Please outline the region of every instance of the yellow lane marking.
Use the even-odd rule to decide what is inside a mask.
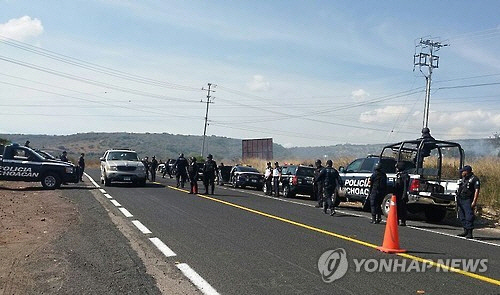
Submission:
[[[197,194],[199,197],[213,201],[236,208],[259,215],[280,221],[327,235],[368,247],[376,249],[378,246],[367,242],[332,232],[311,226],[291,220],[256,210],[222,200],[204,195],[200,194]],[[459,269],[442,264],[426,259],[406,253],[397,253],[396,255],[412,260],[428,264],[441,269],[460,274],[489,283],[500,286],[500,280],[498,280]],[[182,192],[188,193],[189,191],[171,186],[167,187]]]

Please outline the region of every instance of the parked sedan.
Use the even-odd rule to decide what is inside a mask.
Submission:
[[[262,190],[264,183],[264,175],[256,169],[252,167],[236,165],[232,169],[230,173],[230,177],[232,186],[236,188],[236,187],[240,187],[244,188],[248,186],[250,187],[254,187],[258,190]]]

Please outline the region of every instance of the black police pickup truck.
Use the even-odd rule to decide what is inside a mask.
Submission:
[[[294,197],[298,194],[306,195],[310,195],[314,200],[313,186],[314,176],[314,172],[315,168],[309,166],[297,165],[290,165],[282,167],[281,189],[284,197]]]
[[[447,209],[453,209],[455,205],[455,192],[458,187],[459,174],[457,170],[463,166],[464,154],[463,150],[458,143],[436,140],[430,136],[427,138],[422,138],[400,142],[392,145],[385,146],[379,156],[369,156],[365,158],[358,158],[345,167],[339,167],[339,172],[345,185],[339,192],[340,201],[355,201],[362,202],[365,210],[369,211],[370,206],[368,198],[369,192],[368,180],[374,170],[374,165],[380,161],[383,171],[387,174],[388,186],[388,193],[384,199],[382,205],[383,212],[387,216],[390,206],[390,199],[394,190],[396,171],[395,167],[398,162],[404,162],[405,171],[411,176],[407,191],[408,197],[407,210],[412,213],[423,211],[428,221],[436,222],[441,220],[445,217]]]
[[[36,182],[40,181],[42,185],[45,189],[54,189],[60,187],[61,183],[78,183],[79,179],[76,166],[70,163],[56,160],[51,160],[47,159],[30,148],[16,144],[0,146],[0,180],[5,181],[15,181]]]

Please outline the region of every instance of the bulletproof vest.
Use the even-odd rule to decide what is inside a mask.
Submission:
[[[214,173],[216,169],[216,165],[215,161],[211,160],[209,160],[205,162],[204,167],[204,172],[210,173]]]
[[[336,187],[337,183],[337,172],[334,168],[330,167],[326,167],[325,170],[325,175],[324,186],[327,187]]]
[[[376,170],[372,185],[372,190],[378,191],[381,192],[385,190],[387,185],[387,181],[386,178],[382,172]]]
[[[179,157],[176,162],[177,169],[181,171],[185,171],[184,170],[188,165],[188,163],[186,159],[181,157]]]
[[[478,179],[475,175],[470,176],[472,177],[466,178],[464,179],[459,188],[458,195],[461,199],[469,199],[473,198],[475,191],[475,184]]]
[[[409,180],[409,175],[405,172],[397,172],[395,182],[395,187],[394,187],[396,195],[397,194],[403,194],[407,188],[407,183]]]

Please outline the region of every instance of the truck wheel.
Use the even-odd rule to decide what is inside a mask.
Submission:
[[[57,174],[53,173],[49,173],[45,175],[44,175],[41,182],[42,186],[46,189],[52,189],[50,190],[60,187],[61,183],[60,177]]]
[[[284,198],[292,198],[296,195],[290,192],[290,189],[288,185],[285,185],[283,188],[283,194]]]
[[[387,194],[384,198],[382,202],[382,211],[384,215],[384,216],[388,217],[390,209],[392,194]]]
[[[429,222],[439,222],[443,220],[445,218],[446,214],[446,209],[439,208],[433,207],[428,207],[430,208],[426,208],[424,212],[425,214],[426,220]]]

